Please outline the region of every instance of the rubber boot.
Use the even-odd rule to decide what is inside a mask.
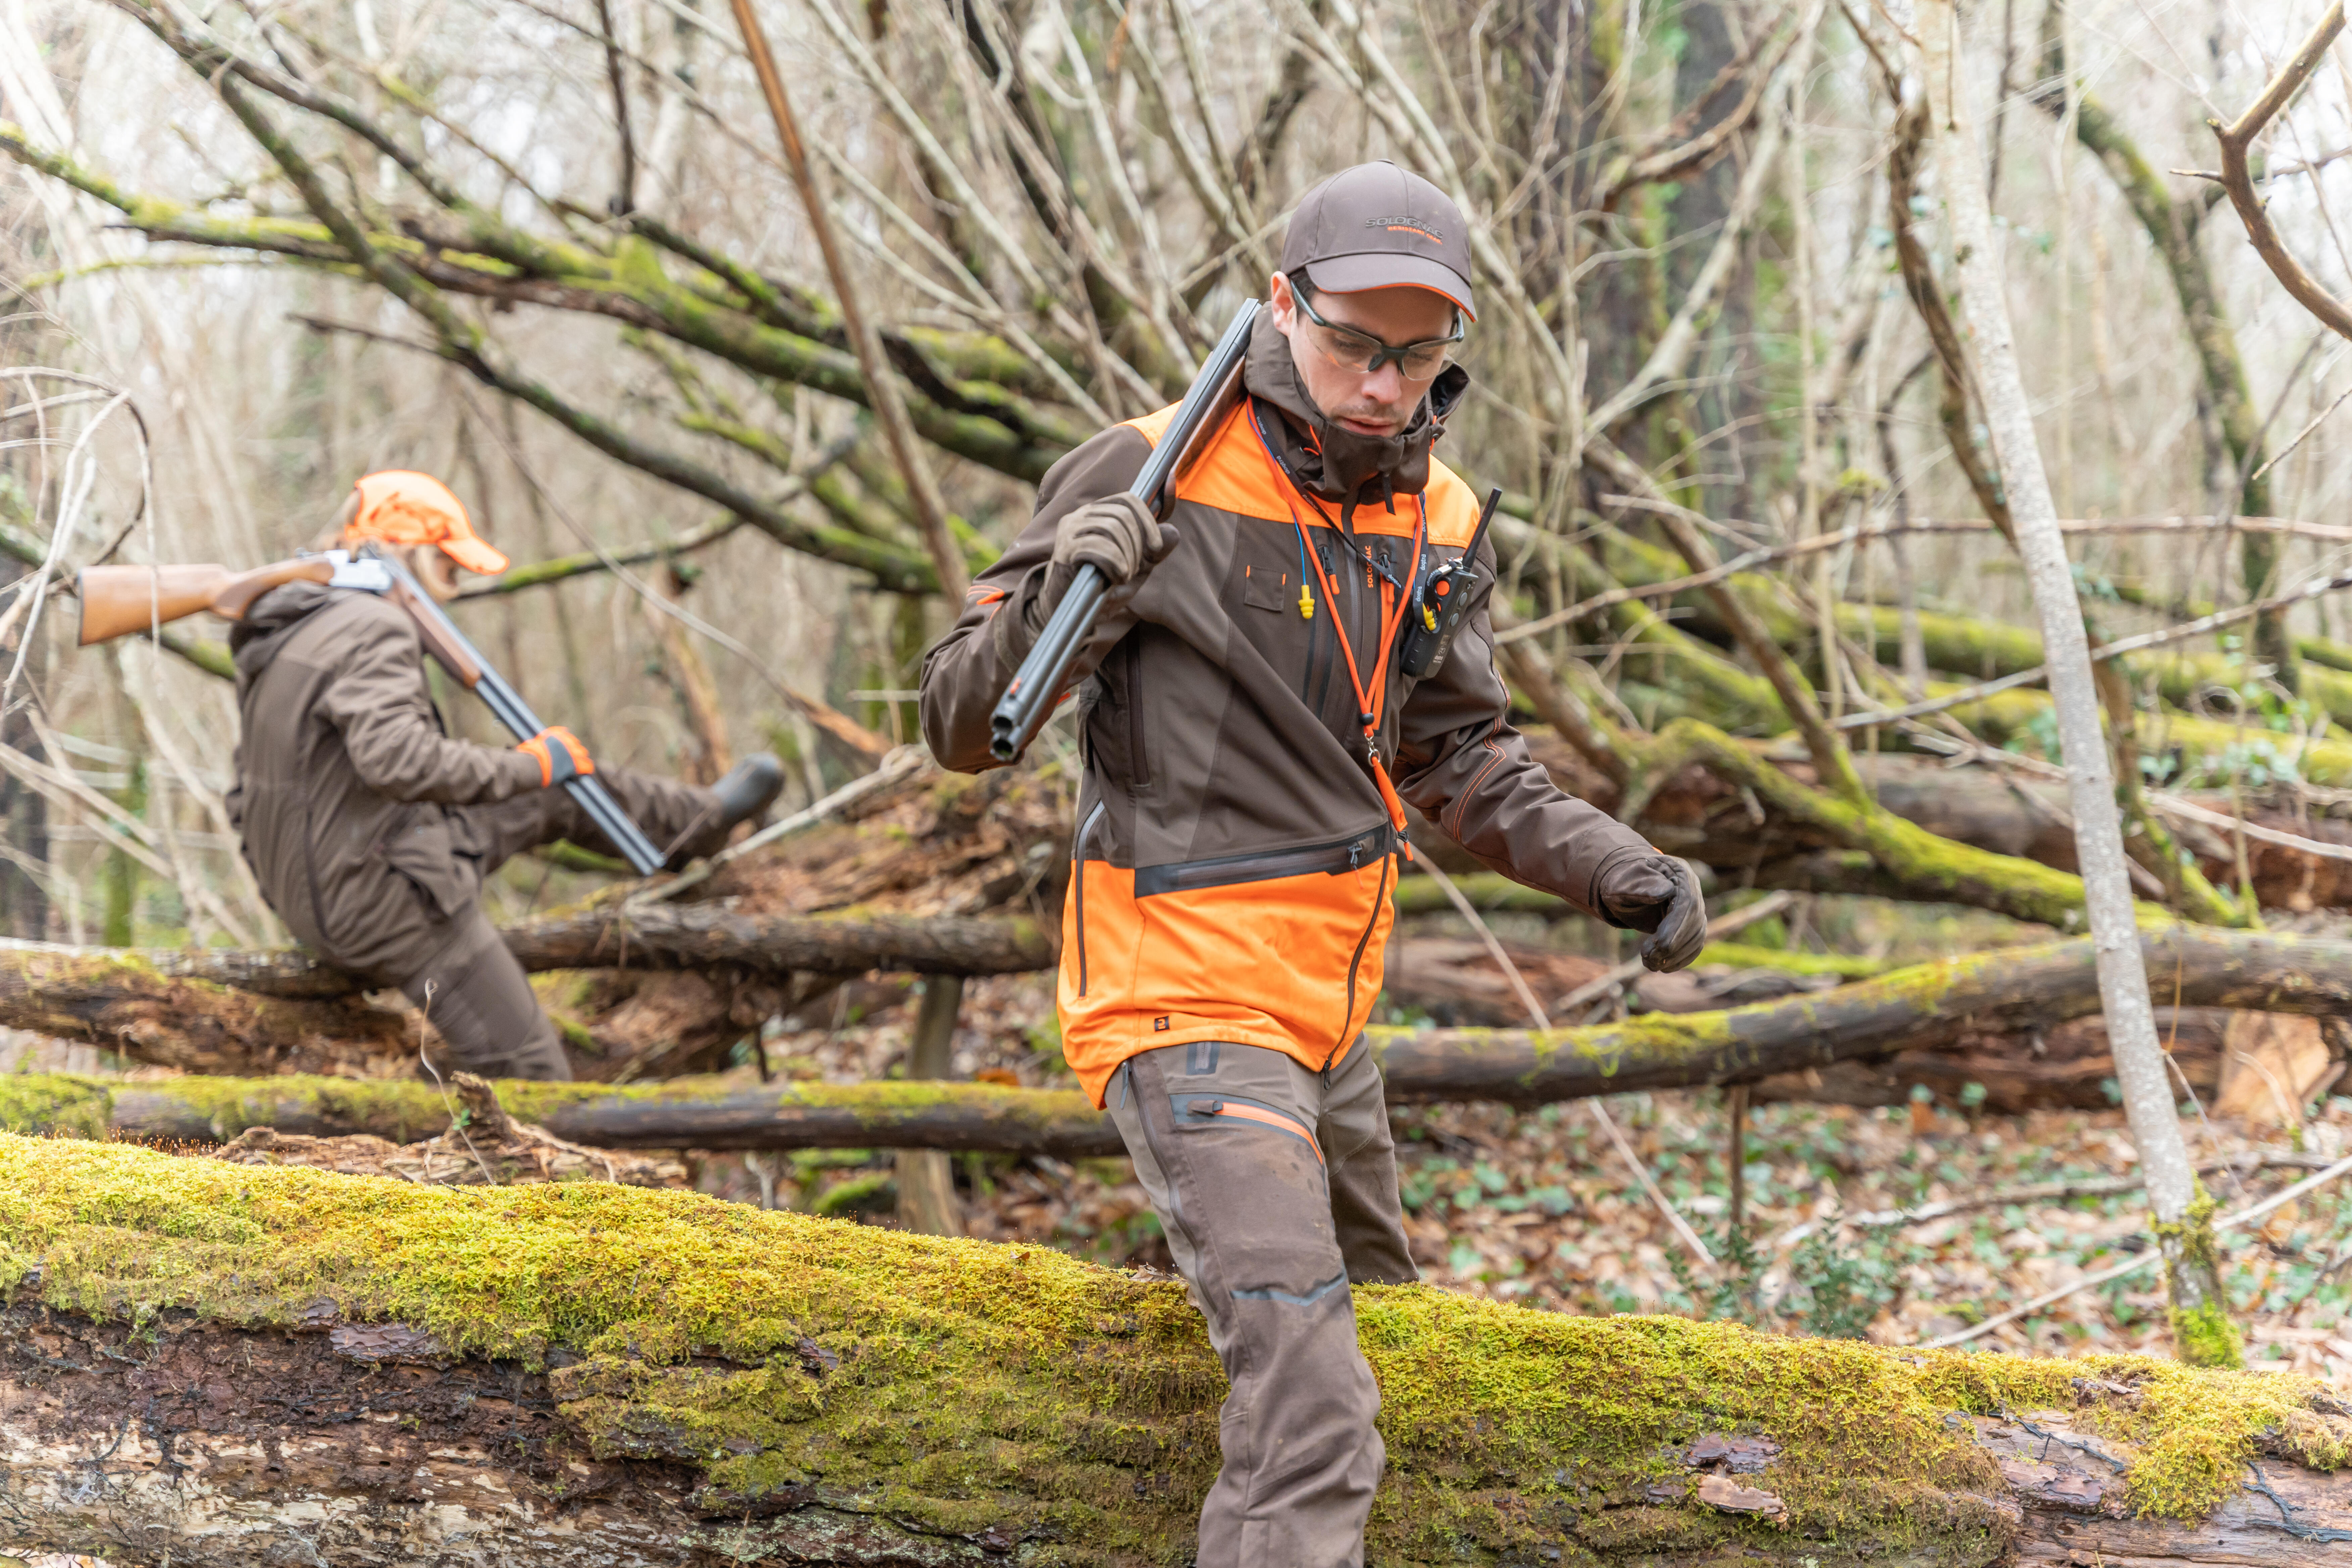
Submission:
[[[710,786],[720,803],[722,832],[764,813],[781,793],[784,777],[782,763],[772,753],[759,752],[746,757]]]

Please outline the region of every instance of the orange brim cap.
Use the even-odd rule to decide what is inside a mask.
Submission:
[[[411,470],[385,470],[365,476],[355,484],[361,499],[358,513],[345,531],[347,539],[375,539],[394,544],[438,546],[461,566],[479,574],[495,575],[509,570],[509,559],[476,535],[462,502],[445,484],[429,475]]]
[[[510,563],[507,556],[476,536],[447,538],[438,542],[438,547],[462,566],[474,573],[485,575],[497,575],[508,570]]]

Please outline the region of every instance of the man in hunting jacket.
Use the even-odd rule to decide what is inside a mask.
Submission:
[[[483,879],[513,854],[560,839],[614,853],[560,782],[574,773],[594,773],[655,842],[678,858],[716,850],[734,825],[764,810],[781,788],[781,766],[765,753],[747,760],[709,789],[596,763],[571,731],[557,726],[509,751],[450,738],[429,695],[419,632],[405,612],[376,594],[296,582],[267,593],[231,632],[242,725],[228,808],[264,896],[298,939],[326,960],[381,985],[396,986],[426,1013],[462,1067],[488,1077],[571,1078],[557,1032],[477,900]],[[441,603],[456,596],[459,569],[490,575],[506,570],[507,559],[475,534],[461,502],[443,485],[425,474],[387,470],[358,480],[327,543],[341,548],[370,542],[401,553],[418,582]]]
[[[1614,925],[1649,933],[1642,956],[1659,970],[1686,965],[1704,943],[1705,912],[1692,873],[1604,813],[1559,791],[1511,725],[1483,605],[1428,679],[1407,679],[1393,655],[1413,584],[1471,544],[1478,509],[1471,489],[1431,454],[1469,378],[1450,359],[1475,311],[1463,216],[1435,186],[1384,162],[1347,169],[1308,193],[1297,209],[1244,368],[1244,396],[1181,479],[1166,525],[1127,493],[1173,408],[1103,431],[1057,464],[1042,483],[1033,522],[974,589],[922,675],[924,734],[942,764],[972,772],[990,766],[990,713],[1082,562],[1098,565],[1114,588],[1076,670],[1085,763],[1058,986],[1065,1052],[1084,1087],[1117,1122],[1231,1380],[1222,1420],[1223,1469],[1202,1510],[1199,1568],[1353,1568],[1383,1462],[1376,1385],[1357,1344],[1349,1284],[1413,1280],[1379,1072],[1358,1038],[1378,994],[1407,802],[1485,864]]]

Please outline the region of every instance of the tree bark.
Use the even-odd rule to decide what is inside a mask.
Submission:
[[[453,1568],[492,1561],[573,1568],[709,1568],[755,1562],[922,1568],[1023,1561],[1106,1567],[1185,1561],[1217,1459],[1222,1375],[1181,1284],[1110,1271],[1037,1247],[954,1242],[606,1184],[436,1192],[380,1179],[232,1165],[89,1143],[0,1139],[0,1219],[1,1551],[69,1551],[191,1568],[285,1563],[346,1568]],[[1386,1564],[1559,1561],[1683,1568],[1716,1563],[2090,1562],[2277,1568],[2313,1563],[2352,1521],[2352,1477],[2312,1468],[2340,1460],[2352,1424],[2309,1382],[2118,1358],[2103,1363],[1896,1350],[1666,1318],[1576,1319],[1405,1286],[1356,1289],[1364,1352],[1381,1385],[1387,1468],[1370,1512],[1366,1557]]]
[[[2099,1011],[2100,985],[2093,941],[2078,940],[1921,965],[1831,990],[1711,1012],[1643,1014],[1618,1023],[1557,1030],[1374,1028],[1366,1032],[1392,1103],[1486,1100],[1527,1105],[1630,1091],[1747,1082],[2083,1017]],[[957,1082],[886,1082],[857,1085],[779,1084],[753,1089],[685,1077],[648,1087],[501,1081],[497,1091],[510,1114],[572,1142],[604,1147],[733,1149],[837,1147],[991,1150],[1069,1158],[1120,1152],[1116,1133],[1081,1094]],[[309,1135],[369,1133],[406,1143],[446,1126],[446,1100],[429,1082],[295,1077],[245,1079],[196,1077],[132,1082],[39,1075],[0,1077],[0,1128],[169,1142],[223,1142],[257,1124]],[[2143,935],[2144,961],[2182,1005],[2329,1016],[2352,1013],[2352,942],[2185,929]]]
[[[2112,773],[2078,596],[2042,464],[2013,340],[2002,263],[1958,69],[1958,14],[1951,0],[1927,0],[1916,14],[1926,80],[1988,421],[2048,653],[2048,679],[2068,774],[2079,865],[2118,1082],[2166,1258],[2177,1348],[2187,1360],[2236,1365],[2242,1355],[2219,1276],[2207,1205],[2199,1217],[2200,1191],[2179,1127],[2167,1067],[2155,1033],[2147,974],[2133,952],[2138,933]]]
[[[894,1161],[900,1227],[916,1233],[944,1236],[963,1236],[964,1226],[948,1153],[935,1149],[901,1149]],[[964,980],[961,975],[931,975],[924,983],[905,1065],[905,1079],[923,1084],[946,1079],[950,1073],[952,1040],[963,994]]]
[[[688,905],[601,910],[536,921],[502,932],[508,946],[528,970],[614,967],[689,968],[728,963],[769,972],[862,973],[873,970],[969,975],[1027,972],[1048,968],[1055,963],[1059,933],[1027,918],[928,916],[853,911],[802,916],[740,914],[715,906]]]

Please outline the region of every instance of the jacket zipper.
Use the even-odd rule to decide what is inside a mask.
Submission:
[[[1323,616],[1310,621],[1306,664],[1301,693],[1318,720],[1322,720],[1328,694],[1329,670],[1328,663],[1322,669],[1318,680],[1318,659],[1325,655],[1322,634],[1330,618],[1339,613],[1338,605],[1325,605]],[[1318,540],[1312,547],[1328,576],[1329,563]],[[1311,580],[1302,576],[1302,586]]]
[[[1126,700],[1132,788],[1149,789],[1151,780],[1146,747],[1146,729],[1142,716],[1141,654],[1139,647],[1129,647],[1126,661]]]
[[[1078,995],[1085,996],[1087,987],[1087,974],[1084,910],[1084,869],[1086,847],[1100,817],[1107,808],[1106,803],[1099,802],[1081,826],[1074,849],[1074,904],[1079,976]]]
[[[1380,886],[1365,927],[1352,955],[1347,980],[1346,1006],[1339,1035],[1320,1069],[1326,1074],[1348,1042],[1361,959],[1378,922],[1378,917],[1387,897],[1394,859],[1392,852],[1383,856]]]
[[[1137,898],[1143,898],[1316,873],[1333,875],[1358,870],[1367,852],[1385,852],[1391,837],[1384,825],[1343,840],[1297,847],[1137,868]]]

